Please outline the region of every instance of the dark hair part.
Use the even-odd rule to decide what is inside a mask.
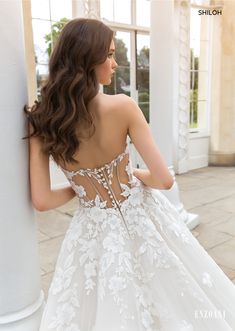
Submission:
[[[108,55],[109,49],[113,36],[113,31],[107,26],[100,21],[93,19],[87,19],[86,18],[70,20],[63,29],[52,53],[49,63],[49,75],[47,80],[41,91],[41,101],[37,102],[30,108],[25,106],[24,110],[33,129],[32,133],[22,139],[38,136],[43,139],[43,152],[47,153],[52,156],[56,162],[78,162],[72,157],[79,146],[78,125],[82,124],[83,126],[88,128],[92,127],[93,131],[89,137],[94,134],[95,128],[92,117],[87,108],[88,104],[99,91],[99,84],[96,77],[94,69],[96,65],[104,63]]]

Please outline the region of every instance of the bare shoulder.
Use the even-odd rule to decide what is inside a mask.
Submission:
[[[130,97],[125,94],[119,94],[113,95],[103,94],[103,98],[107,100],[106,101],[113,105],[115,108],[116,104],[117,106],[124,105],[129,105],[127,104],[131,103],[135,101]]]
[[[118,115],[119,113],[122,117],[124,116],[128,116],[128,113],[132,111],[138,107],[135,101],[130,97],[124,94],[111,95],[103,94],[102,95],[102,100],[105,105],[105,108],[110,109],[108,110],[112,111],[114,110]]]

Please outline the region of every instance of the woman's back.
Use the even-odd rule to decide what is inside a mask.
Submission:
[[[91,102],[88,109],[92,114],[96,130],[93,136],[88,139],[84,139],[80,142],[79,149],[75,154],[74,158],[78,161],[78,165],[70,164],[61,167],[70,182],[80,201],[80,205],[84,207],[90,207],[98,204],[109,208],[114,207],[115,209],[120,207],[121,201],[125,200],[125,193],[123,196],[123,187],[130,187],[133,179],[131,175],[131,168],[128,150],[127,138],[128,128],[127,119],[123,111],[120,107],[123,99],[123,95],[111,96],[102,94],[98,94]],[[79,131],[79,136],[86,136],[87,132],[81,128]]]
[[[125,149],[128,127],[127,119],[125,115],[125,109],[121,109],[122,101],[125,97],[122,95],[111,96],[100,93],[90,102],[88,109],[92,115],[96,129],[94,135],[87,139],[85,137],[88,136],[88,131],[81,127],[78,131],[79,135],[84,137],[80,142],[79,147],[74,157],[78,162],[77,166],[73,163],[66,163],[63,167],[70,171],[82,168],[94,168],[99,167],[111,161],[112,160]]]

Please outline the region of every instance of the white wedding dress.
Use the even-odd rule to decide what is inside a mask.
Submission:
[[[159,190],[149,188],[132,175],[132,168],[129,156],[128,142],[125,151],[109,163],[101,167],[92,169],[81,169],[75,172],[63,170],[79,199],[79,204],[64,238],[58,258],[54,275],[48,294],[48,298],[41,321],[40,331],[188,331],[235,331],[235,287],[195,238],[181,220],[176,209]]]

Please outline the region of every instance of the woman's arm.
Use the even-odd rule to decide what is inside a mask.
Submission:
[[[145,163],[148,169],[134,169],[133,174],[139,179],[146,185],[153,188],[162,189],[169,189],[174,185],[174,180],[171,174],[163,157],[162,156],[158,147],[155,143],[152,133],[148,124],[141,110],[135,102],[130,98],[125,96],[126,103],[124,109],[127,117],[128,129],[128,133],[132,141]]]
[[[33,205],[37,210],[41,211],[45,211],[56,208],[64,204],[70,200],[75,196],[75,193],[71,186],[60,189],[52,190],[51,188],[50,181],[49,160],[49,156],[42,152],[42,140],[38,137],[32,137],[29,139],[30,151],[30,179],[31,197]]]
[[[163,190],[169,189],[172,187],[173,183],[172,181],[169,181],[169,187],[166,182],[164,185],[159,178],[159,180],[155,180],[148,169],[145,169],[133,168],[133,172],[134,176],[138,178],[139,180],[143,182],[143,184],[152,188],[157,188]]]

